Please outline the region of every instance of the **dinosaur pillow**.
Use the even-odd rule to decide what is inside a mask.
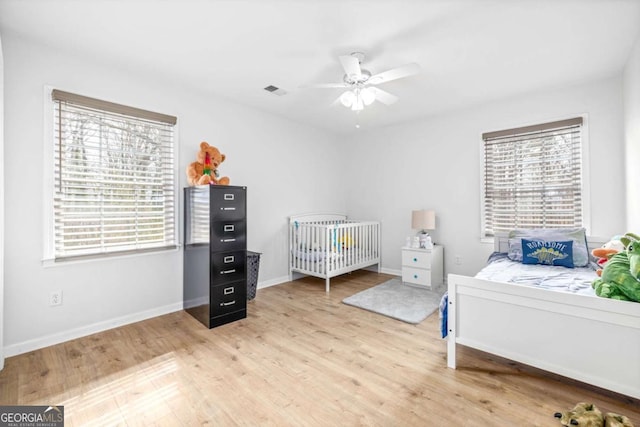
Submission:
[[[570,268],[574,268],[573,257],[573,240],[563,241],[530,240],[522,238],[522,260],[523,264],[537,264],[558,266],[562,266]]]
[[[583,228],[560,228],[556,229],[517,229],[509,232],[509,241],[508,258],[514,261],[522,262],[522,239],[549,241],[565,241],[572,240],[573,244],[572,251],[573,263],[575,267],[586,267],[589,263],[589,255],[586,238],[586,230]]]

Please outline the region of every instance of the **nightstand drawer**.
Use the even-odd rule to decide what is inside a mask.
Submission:
[[[404,282],[427,286],[431,286],[431,274],[430,270],[421,269],[421,268],[404,267],[402,270],[402,281]]]
[[[402,265],[404,266],[415,267],[419,268],[430,269],[431,265],[431,252],[420,251],[416,251],[402,250]]]

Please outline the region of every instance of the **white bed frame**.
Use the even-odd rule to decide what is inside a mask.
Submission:
[[[452,274],[448,274],[448,367],[456,369],[456,344],[477,349],[635,398],[640,398],[640,303],[613,300],[585,295],[572,294],[526,286],[495,282]],[[507,239],[501,236],[496,241],[496,250],[501,247],[506,252]],[[601,246],[602,240],[589,239],[589,248]]]
[[[344,214],[311,213],[292,216],[289,219],[289,275],[291,281],[295,272],[325,279],[325,291],[330,292],[330,279],[336,276],[377,264],[379,273],[381,268],[380,253],[380,223],[373,221],[351,221]],[[310,247],[313,245],[322,253],[319,261],[297,256],[297,252],[300,247]],[[343,249],[339,242],[349,242],[350,249]]]

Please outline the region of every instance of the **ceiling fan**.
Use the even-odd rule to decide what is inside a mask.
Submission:
[[[411,63],[373,75],[370,71],[364,69],[360,66],[365,57],[362,52],[354,52],[349,55],[339,56],[340,62],[345,72],[342,83],[332,83],[314,84],[303,86],[305,88],[348,88],[334,103],[340,103],[346,107],[350,108],[354,111],[359,111],[363,110],[365,106],[372,104],[376,100],[386,105],[390,105],[398,101],[398,97],[375,86],[384,83],[417,74],[420,70],[419,64],[415,63]]]

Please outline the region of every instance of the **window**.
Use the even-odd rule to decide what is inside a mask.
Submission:
[[[487,237],[516,228],[545,228],[578,227],[582,226],[582,130],[583,120],[582,117],[555,122],[483,134],[484,146],[484,166],[483,235]]]
[[[56,261],[80,257],[173,248],[177,245],[175,204],[176,182],[174,162],[174,129],[177,119],[173,117],[60,91],[54,89],[51,94],[54,104],[53,173],[52,228],[53,234],[49,250]]]

